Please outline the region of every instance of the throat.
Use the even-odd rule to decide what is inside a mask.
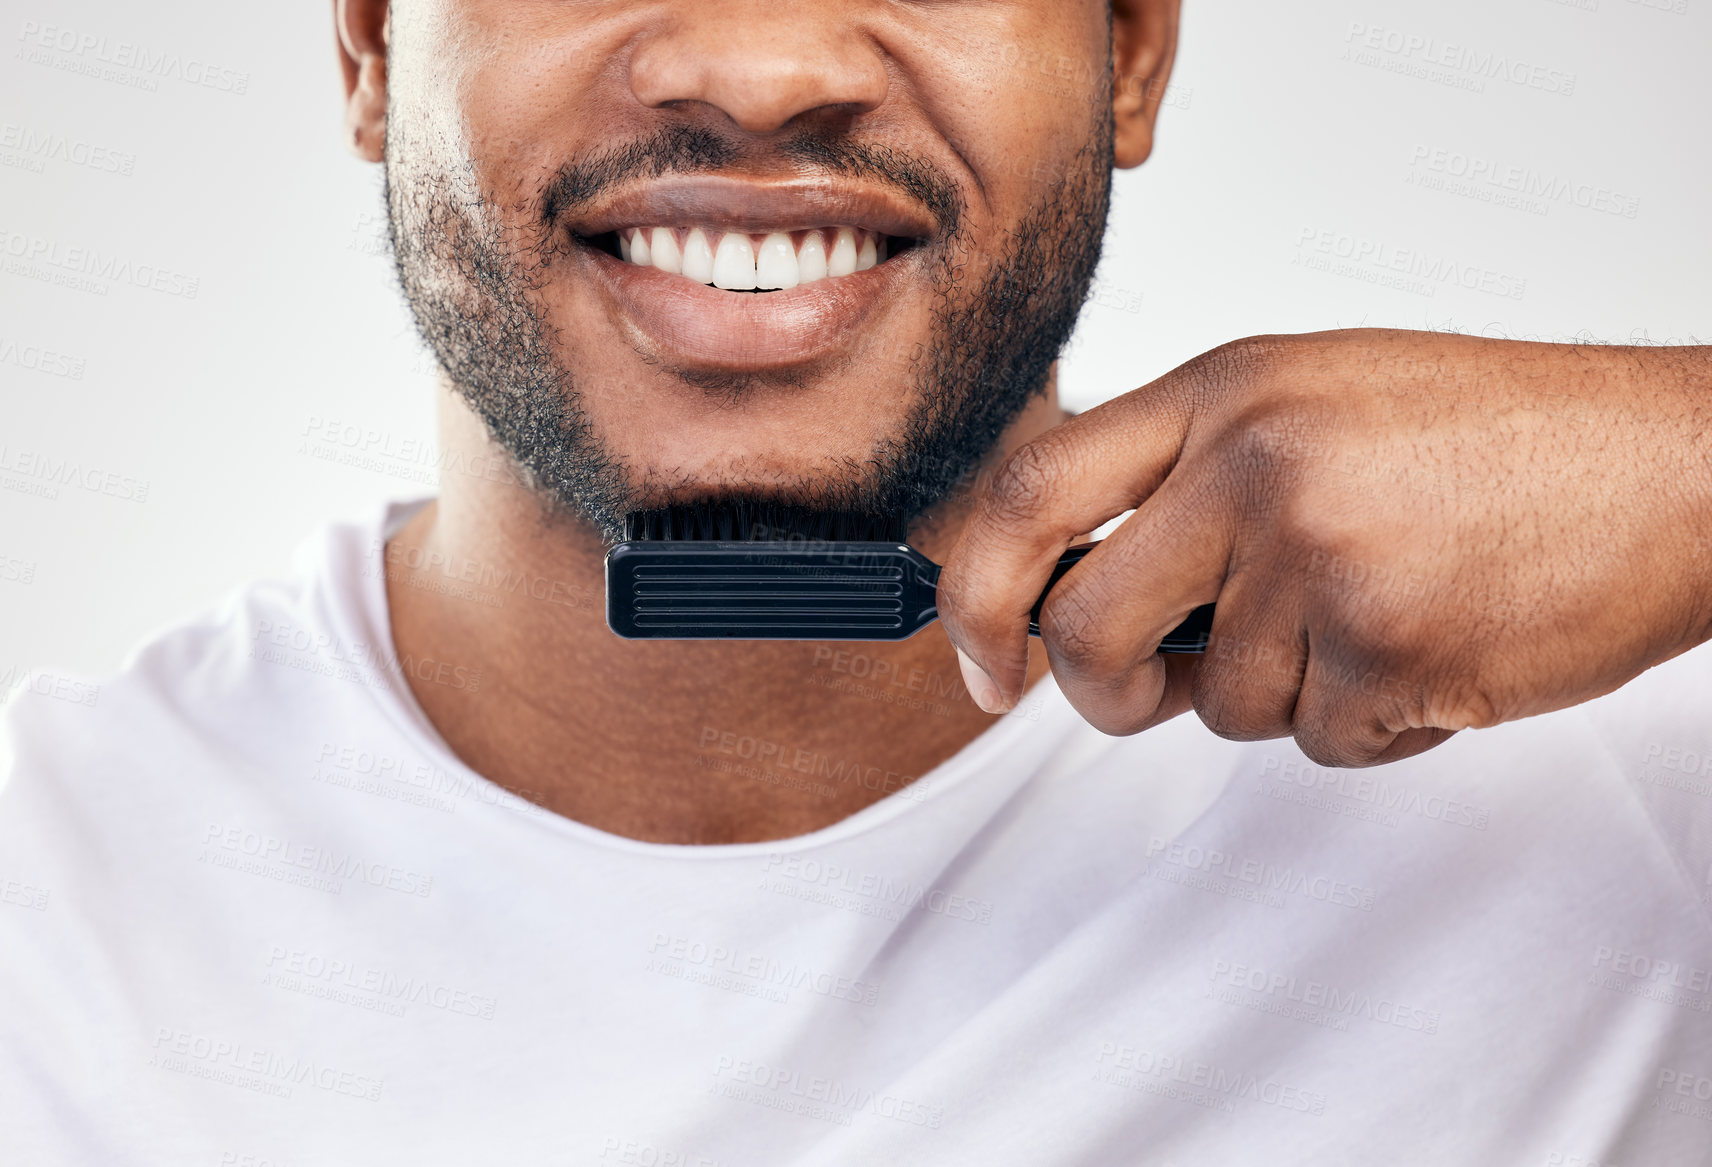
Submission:
[[[708,845],[776,840],[820,830],[888,797],[911,798],[916,782],[999,720],[976,707],[963,687],[954,651],[937,624],[900,643],[628,641],[613,636],[604,623],[598,541],[541,540],[538,526],[507,522],[470,524],[489,533],[479,544],[455,540],[456,523],[431,504],[386,544],[386,586],[394,644],[400,660],[434,665],[401,670],[412,696],[459,761],[519,797],[596,829],[647,842]],[[557,588],[517,588],[498,605],[444,582],[443,564],[467,560],[488,565],[487,579],[556,581]],[[1045,673],[1044,653],[1034,653],[1030,681]]]

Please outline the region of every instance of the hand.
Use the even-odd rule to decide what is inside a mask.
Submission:
[[[1315,762],[1354,767],[1399,759],[1432,747],[1455,733],[1573,705],[1602,694],[1712,636],[1712,349],[1547,345],[1408,331],[1360,330],[1243,340],[1205,354],[1153,383],[1073,418],[1013,452],[978,501],[939,582],[940,613],[977,701],[994,713],[1014,706],[1025,683],[1028,612],[1064,547],[1129,508],[1136,511],[1052,590],[1041,615],[1042,638],[1059,688],[1090,723],[1111,735],[1135,733],[1192,708],[1216,734],[1240,741],[1291,735]],[[1158,640],[1196,606],[1216,599],[1217,614],[1204,658],[1156,655]]]

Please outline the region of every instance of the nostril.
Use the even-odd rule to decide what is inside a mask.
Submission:
[[[701,4],[684,5],[670,25],[642,38],[630,56],[628,70],[631,93],[645,109],[668,110],[702,124],[709,113],[747,135],[772,135],[798,119],[818,116],[847,121],[878,109],[885,102],[891,80],[883,55],[871,41],[840,26],[839,18],[805,14],[802,5]]]

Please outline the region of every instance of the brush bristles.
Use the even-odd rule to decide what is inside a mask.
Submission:
[[[630,513],[626,518],[627,541],[669,540],[680,541],[789,542],[904,542],[907,525],[902,518],[857,512],[823,510],[766,502],[737,501],[681,505]]]

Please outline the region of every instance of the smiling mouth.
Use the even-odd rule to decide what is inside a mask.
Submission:
[[[713,227],[627,227],[590,237],[579,236],[577,241],[636,266],[647,267],[694,282],[731,292],[774,292],[823,281],[835,281],[870,269],[921,244],[919,239],[884,234],[865,228],[842,226],[760,233],[728,231]]]

